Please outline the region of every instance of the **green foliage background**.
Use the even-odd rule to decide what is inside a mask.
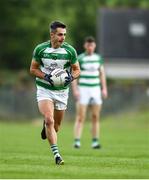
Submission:
[[[82,50],[82,43],[85,36],[90,35],[96,36],[96,26],[97,10],[102,7],[111,8],[119,7],[122,8],[130,7],[133,8],[149,8],[149,0],[57,0],[59,1],[53,0],[0,0],[0,48],[1,46],[0,55],[1,69],[14,69],[27,68],[30,63],[34,47],[39,43],[45,41],[49,39],[49,34],[48,27],[50,22],[54,20],[58,20],[62,21],[67,24],[68,30],[67,41],[75,47],[79,54]]]

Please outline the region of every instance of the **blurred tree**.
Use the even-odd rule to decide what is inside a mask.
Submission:
[[[87,0],[76,0],[76,6],[75,17],[76,21],[75,22],[72,26],[73,26],[72,31],[72,36],[74,44],[74,45],[77,49],[79,53],[83,50],[83,46],[82,44],[84,40],[85,36],[91,36],[89,35],[96,36],[96,19],[97,9],[99,6],[100,5],[98,1],[96,0],[91,0],[93,1]]]
[[[1,1],[0,2],[0,8],[1,6],[0,13],[0,24],[1,22],[0,35],[1,35],[0,42],[2,49],[0,53],[0,59],[2,62],[2,67],[10,68],[14,69],[23,67],[27,65],[27,60],[30,56],[32,49],[32,43],[39,40],[40,42],[40,37],[42,37],[42,28],[38,28],[39,22],[41,21],[42,17],[42,16],[39,11],[37,14],[37,8],[36,10],[31,2],[33,1],[25,0],[6,0],[8,1],[3,0]],[[35,5],[42,5],[39,0],[37,0]],[[39,32],[40,36],[37,36]],[[41,23],[41,27],[43,27],[42,25]]]
[[[48,28],[50,22],[54,20],[60,20],[68,25],[68,35],[66,40],[70,43],[75,46],[79,53],[83,50],[82,44],[85,36],[90,35],[96,36],[96,19],[97,9],[102,6],[107,7],[136,7],[149,8],[149,0],[91,0],[57,0],[59,1],[51,0],[0,0],[0,48],[1,46],[0,55],[0,60],[1,64],[0,68],[11,69],[29,68],[30,63],[33,49],[38,43],[45,41],[49,39],[49,35]]]

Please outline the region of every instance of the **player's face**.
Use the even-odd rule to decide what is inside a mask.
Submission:
[[[57,28],[56,31],[51,33],[51,40],[54,45],[56,48],[60,47],[63,42],[65,41],[66,33],[66,29],[64,28]]]
[[[84,45],[84,47],[87,53],[90,54],[94,53],[96,46],[95,42],[86,42]]]

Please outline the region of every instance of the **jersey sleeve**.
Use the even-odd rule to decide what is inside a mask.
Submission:
[[[104,63],[104,58],[101,56],[99,56],[99,61],[102,66]]]
[[[77,53],[75,49],[73,48],[71,48],[71,64],[74,64],[78,61],[77,57]]]
[[[40,49],[40,47],[38,46],[36,46],[33,52],[33,54],[32,58],[39,63],[41,63]]]
[[[81,61],[81,55],[78,55],[78,60],[80,64]]]
[[[85,53],[82,53],[78,55],[78,60],[80,64],[81,64],[84,57],[85,57]]]

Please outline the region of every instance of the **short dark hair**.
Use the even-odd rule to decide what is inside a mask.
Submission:
[[[66,28],[66,25],[64,23],[57,21],[53,21],[50,25],[50,32],[52,32],[56,30],[58,28]]]
[[[84,42],[86,43],[86,42],[90,43],[95,42],[95,38],[93,36],[89,36],[87,37],[86,37]]]

